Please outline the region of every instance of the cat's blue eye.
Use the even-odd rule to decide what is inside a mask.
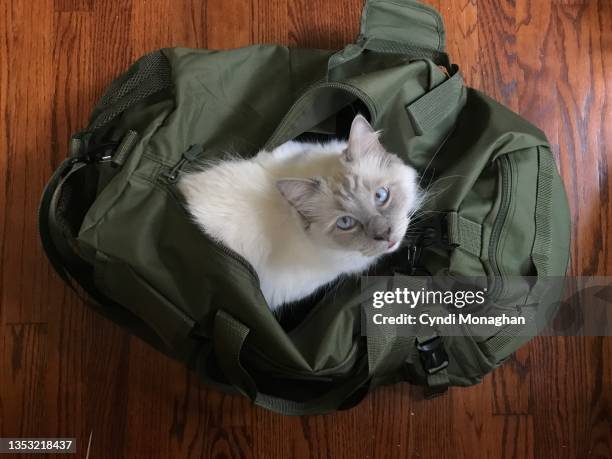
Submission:
[[[343,216],[338,218],[336,222],[336,226],[340,229],[344,230],[348,230],[354,227],[357,223],[355,219],[349,216]]]
[[[376,190],[375,195],[375,199],[377,204],[381,205],[385,203],[386,203],[389,198],[390,193],[388,189],[384,187],[381,187]]]

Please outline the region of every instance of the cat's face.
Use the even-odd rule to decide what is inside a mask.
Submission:
[[[398,157],[386,151],[379,141],[378,136],[366,119],[359,115],[353,120],[347,148],[339,157],[340,166],[333,176],[304,179],[283,179],[277,183],[279,190],[304,219],[309,236],[325,246],[348,251],[357,251],[366,256],[377,256],[397,250],[406,232],[411,216],[419,205],[420,197],[416,171],[402,162]]]

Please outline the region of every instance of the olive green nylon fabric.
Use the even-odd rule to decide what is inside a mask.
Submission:
[[[175,183],[203,160],[222,158],[228,153],[249,157],[305,134],[342,131],[343,114],[360,111],[369,118],[386,148],[419,171],[429,196],[422,209],[447,217],[450,248],[424,247],[421,263],[429,273],[488,277],[499,294],[512,287],[503,280],[519,275],[564,276],[569,254],[569,214],[565,193],[546,139],[540,130],[487,96],[464,85],[459,68],[448,64],[442,21],[436,11],[411,0],[367,0],[358,39],[341,51],[296,49],[275,45],[259,45],[224,51],[176,48],[160,50],[143,59],[113,84],[93,114],[91,126],[74,135],[72,161],[65,164],[60,175],[51,182],[41,204],[41,236],[50,259],[102,303],[97,308],[159,349],[186,363],[205,382],[227,391],[243,393],[260,406],[290,415],[329,412],[354,405],[374,386],[402,381],[438,387],[475,384],[530,337],[441,337],[449,365],[432,373],[424,369],[416,345],[432,337],[361,337],[362,304],[370,298],[371,290],[362,291],[359,279],[344,280],[309,304],[309,312],[298,325],[286,331],[266,305],[255,271],[240,257],[205,236],[190,219]],[[388,261],[369,274],[392,274],[392,282],[406,276]],[[76,200],[74,192],[82,194],[79,212],[64,216],[65,208]],[[69,172],[74,164],[88,172],[89,181]],[[520,292],[524,301],[538,299],[534,292]],[[134,83],[151,76],[141,92]],[[62,207],[50,196],[64,196]],[[53,222],[69,220],[68,229]]]

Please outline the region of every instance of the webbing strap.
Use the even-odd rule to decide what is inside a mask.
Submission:
[[[398,325],[387,323],[366,327],[368,360],[369,372],[373,379],[372,385],[376,386],[378,380],[383,380],[388,374],[396,372],[414,353],[414,337],[408,336],[402,336],[398,334]],[[391,284],[386,286],[390,292],[397,287],[409,287],[414,290],[418,290],[426,285],[422,278],[405,276],[399,276],[391,279]],[[366,308],[364,312],[368,325],[373,323],[372,316],[373,310]],[[387,305],[386,314],[393,315],[392,305]]]
[[[390,324],[380,324],[374,328],[367,328],[367,342],[369,374],[372,378],[372,386],[376,386],[378,381],[384,381],[388,375],[395,373],[405,364],[420,359],[427,377],[428,386],[433,389],[446,388],[450,382],[446,368],[449,362],[439,356],[445,355],[442,343],[436,334],[432,334],[416,336],[402,336],[398,334],[398,326]],[[426,282],[421,278],[409,276],[402,276],[394,279],[401,282],[401,286],[416,290],[426,286]],[[369,312],[366,308],[366,320],[370,322]],[[386,314],[394,314],[391,310],[387,309]],[[394,288],[400,284],[393,284],[390,289]]]
[[[428,387],[434,389],[438,392],[446,389],[450,385],[450,381],[446,365],[439,368],[433,368],[426,372],[427,383]],[[419,344],[424,344],[439,336],[435,334],[429,334],[427,335],[420,335],[416,337],[416,342]]]
[[[554,160],[551,154],[538,149],[538,176],[536,196],[535,225],[535,238],[532,250],[531,258],[533,263],[536,268],[538,277],[542,277],[547,275],[550,255],[552,246],[552,227],[551,220],[553,199],[552,199],[554,179],[556,168]]]
[[[480,344],[481,349],[488,355],[494,357],[494,360],[498,361],[502,360],[514,352],[520,347],[532,336],[537,335],[536,318],[536,311],[533,305],[528,305],[521,310],[521,316],[525,318],[525,325],[509,325],[504,328],[503,333],[496,335]]]
[[[233,386],[246,396],[254,400],[257,394],[257,389],[255,383],[240,362],[240,355],[245,341],[250,331],[247,327],[220,309],[215,316],[214,322],[213,339],[215,351],[218,363],[225,376],[229,379]]]
[[[449,212],[447,215],[447,224],[449,243],[452,245],[457,245],[462,249],[475,256],[479,257],[481,253],[482,243],[482,225],[472,221],[460,215],[456,212]]]
[[[368,361],[369,373],[373,378],[383,377],[389,373],[394,371],[406,361],[411,353],[414,343],[412,338],[400,336],[384,334],[380,336],[367,336]],[[376,382],[372,385],[376,386]]]
[[[337,410],[345,400],[368,382],[369,378],[366,364],[360,365],[355,375],[342,382],[338,382],[328,393],[311,400],[300,402],[266,394],[259,393],[255,382],[240,362],[240,355],[250,329],[220,309],[215,316],[213,336],[215,352],[219,366],[232,385],[242,393],[248,397],[257,405],[272,411],[287,415],[303,415],[318,414]]]
[[[55,220],[54,215],[58,191],[62,182],[73,173],[77,171],[73,159],[69,158],[62,162],[48,182],[43,192],[38,213],[39,217],[38,224],[39,234],[42,245],[55,271],[75,293],[76,289],[65,266],[66,261],[65,256],[57,246],[55,242],[58,238],[53,236],[58,230],[55,226]]]
[[[453,112],[465,96],[465,89],[463,79],[456,66],[453,66],[453,75],[449,78],[410,104],[406,106],[406,110],[411,121],[416,135],[418,136],[426,134],[436,127],[440,122]]]

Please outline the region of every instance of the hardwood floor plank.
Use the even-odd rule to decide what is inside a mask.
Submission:
[[[8,155],[10,128],[10,123],[11,119],[9,115],[8,103],[9,95],[9,85],[13,86],[9,81],[9,65],[0,65],[0,126],[2,130],[0,137],[0,204],[4,207],[8,197]],[[9,42],[9,32],[12,28],[12,24],[9,3],[5,0],[0,1],[0,61],[4,63],[9,62],[11,58]],[[6,243],[6,214],[0,214],[0,261],[4,261],[4,255]],[[8,312],[8,305],[4,299],[4,289],[5,275],[0,276],[0,325],[6,322],[4,317]]]
[[[593,360],[599,360],[603,346],[603,338],[551,337],[535,339],[532,345],[532,354],[538,355],[538,365],[532,369],[532,393],[537,395],[534,399],[533,413],[534,429],[538,433],[536,445],[536,457],[548,457],[551,451],[557,451],[560,457],[567,458],[588,457],[592,440],[598,445],[602,441],[598,434],[592,439],[593,432],[601,432],[604,428],[610,429],[610,409],[609,396],[600,393],[606,383],[606,378],[601,371],[603,362],[598,365],[593,365]],[[608,414],[608,419],[604,420],[600,417],[602,412]],[[597,355],[592,355],[593,349],[598,349]],[[610,451],[609,436],[607,440]]]
[[[54,8],[56,12],[64,12],[87,11],[91,11],[93,8],[93,4],[95,0],[54,0]]]
[[[450,453],[458,459],[470,459],[476,454],[492,458],[500,457],[503,444],[497,436],[492,421],[492,406],[493,392],[492,375],[487,375],[479,385],[458,390],[454,389],[450,393],[451,401],[450,412],[452,429],[454,434],[451,438]]]
[[[392,387],[386,387],[374,392],[364,402],[370,401],[369,411],[366,417],[371,419],[371,426],[365,430],[371,434],[368,438],[372,443],[369,447],[366,457],[377,458],[384,458],[409,457],[414,452],[415,444],[415,439],[412,433],[415,428],[416,424],[424,423],[428,420],[422,416],[423,412],[414,408],[415,402],[411,395],[411,387],[406,384],[400,384]],[[391,424],[388,420],[394,420]]]
[[[98,1],[94,2],[93,14],[95,18],[91,45],[94,55],[91,61],[85,64],[94,67],[94,76],[91,83],[96,99],[102,96],[104,90],[114,79],[127,70],[129,66],[138,55],[133,50],[132,23],[132,0],[114,0],[110,1]]]
[[[88,324],[88,343],[84,401],[86,412],[82,419],[84,435],[79,440],[82,445],[86,445],[91,434],[90,459],[120,458],[125,457],[129,446],[127,442],[135,413],[128,411],[128,390],[132,383],[130,379],[129,354],[131,342],[137,339],[130,337],[127,333],[100,317],[94,317]],[[147,431],[141,431],[140,436],[147,436]],[[152,440],[157,444],[159,439]]]
[[[446,29],[447,51],[451,57],[452,62],[458,63],[464,78],[467,84],[478,89],[482,88],[481,51],[478,21],[478,0],[451,0],[444,3],[439,10],[443,17]]]
[[[491,429],[489,447],[493,447],[487,451],[487,457],[498,459],[532,459],[535,457],[534,446],[537,440],[537,432],[534,430],[532,417],[528,415],[505,415],[499,416],[495,415],[491,420]]]
[[[410,431],[410,457],[425,457],[434,459],[451,457],[454,452],[455,430],[452,417],[453,405],[453,399],[452,392],[456,389],[450,389],[450,393],[431,399],[423,399],[424,390],[420,387],[412,386],[409,391],[413,400],[410,415],[414,417]]]
[[[2,380],[0,387],[0,437],[20,437],[35,436],[47,431],[45,420],[44,402],[45,392],[45,368],[47,360],[47,323],[35,323],[31,324],[11,324],[0,326],[0,373]]]
[[[51,437],[77,437],[77,450],[82,454],[83,442],[89,433],[85,421],[87,417],[87,363],[89,356],[88,338],[86,333],[88,324],[93,324],[98,317],[82,306],[81,301],[69,295],[58,298],[61,302],[53,301],[53,305],[60,305],[53,315],[54,319],[48,326],[46,349],[47,356],[44,374],[44,398],[41,404],[45,413],[45,435]],[[44,436],[42,431],[39,435]]]
[[[98,95],[93,89],[91,83],[95,76],[93,63],[96,58],[96,54],[93,49],[94,17],[89,13],[62,12],[55,14],[55,26],[53,58],[54,66],[54,72],[52,114],[52,153],[51,170],[59,165],[68,153],[69,141],[72,134],[84,127]]]
[[[609,245],[610,227],[609,143],[612,138],[611,108],[612,94],[608,83],[612,75],[610,44],[612,30],[610,24],[612,13],[609,2],[589,2],[583,5],[546,5],[542,2],[522,0],[517,5],[519,28],[517,35],[519,65],[520,113],[538,124],[547,134],[559,159],[560,168],[568,194],[573,224],[571,272],[582,275],[611,273]],[[611,386],[610,371],[602,357],[611,344],[611,338],[537,338],[530,346],[530,364],[533,423],[537,434],[536,457],[546,457],[554,450],[559,457],[587,457],[595,451],[600,451],[598,458],[610,456],[610,415],[612,408],[608,394]]]
[[[252,8],[253,14],[252,21],[252,38],[253,44],[258,43],[273,43],[287,45],[289,40],[288,27],[288,0],[252,0]]]
[[[302,430],[304,437],[309,443],[311,457],[321,458],[330,457],[342,459],[349,459],[357,457],[377,457],[372,450],[374,446],[373,442],[374,436],[371,413],[372,408],[365,400],[363,404],[351,410],[338,412],[333,415],[303,417],[302,422]]]
[[[516,24],[516,6],[514,0],[480,0],[478,4],[478,44],[486,44],[486,46],[480,46],[480,66],[482,74],[482,90],[493,98],[514,110],[518,110],[517,81]]]
[[[493,413],[497,415],[525,415],[529,414],[530,400],[531,396],[530,387],[530,370],[531,364],[529,347],[527,346],[520,349],[505,363],[491,375],[493,404]]]
[[[2,104],[4,113],[2,162],[0,172],[2,187],[1,241],[0,264],[3,268],[0,280],[0,301],[2,305],[2,320],[6,323],[33,322],[46,322],[47,316],[46,291],[43,287],[48,275],[48,266],[44,261],[44,256],[39,244],[34,243],[37,239],[37,211],[40,194],[51,170],[49,166],[51,119],[53,77],[52,66],[52,41],[47,38],[53,35],[53,0],[43,0],[35,2],[14,0],[1,5],[4,26],[2,67],[7,67],[7,73],[3,72]]]
[[[226,395],[202,385],[193,374],[88,309],[52,271],[41,250],[36,231],[36,210],[42,187],[67,150],[69,135],[84,126],[93,105],[104,89],[140,55],[157,48],[169,46],[227,48],[265,42],[304,47],[341,48],[357,36],[362,0],[145,0],[0,0],[0,267],[0,435],[76,436],[79,457],[83,457],[91,434],[90,458],[252,458],[481,458],[612,458],[612,338],[537,338],[475,388],[452,388],[447,396],[422,401],[422,389],[402,384],[377,390],[352,410],[327,416],[284,417],[256,407],[242,397]],[[446,22],[448,50],[470,84],[511,107],[543,129],[552,143],[569,196],[573,225],[571,273],[587,275],[612,274],[611,146],[612,142],[612,2],[606,0],[426,0],[440,10]]]
[[[361,12],[360,2],[352,0],[341,0],[330,2],[323,0],[315,0],[307,2],[303,0],[289,0],[289,45],[294,46],[327,49],[341,49],[348,43],[353,42],[359,32],[359,20]]]
[[[252,0],[210,0],[207,2],[206,19],[207,47],[211,49],[225,49],[246,46],[253,42],[253,7]]]
[[[206,17],[207,3],[196,0],[153,0],[148,2],[133,2],[131,12],[130,31],[132,35],[132,58],[136,59],[142,55],[156,49],[168,47],[206,47],[207,43],[206,37],[207,21]]]

